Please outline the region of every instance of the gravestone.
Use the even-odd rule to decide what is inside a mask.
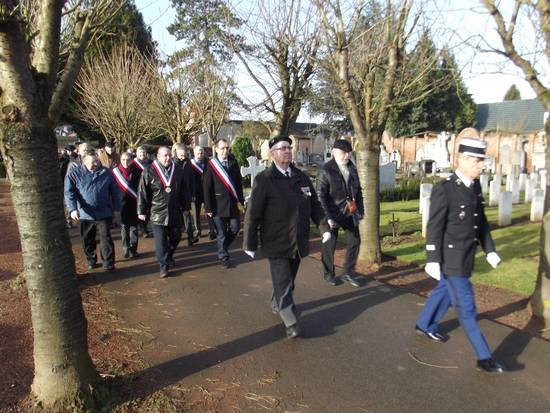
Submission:
[[[538,188],[539,180],[539,173],[537,172],[532,172],[530,178],[532,184],[531,186],[533,190],[537,189]]]
[[[512,203],[515,204],[519,203],[520,195],[520,187],[519,180],[514,178],[511,182],[510,188],[510,192],[512,192]]]
[[[540,189],[546,191],[547,179],[547,170],[544,169],[539,171],[540,177]]]
[[[503,226],[510,225],[512,217],[512,192],[508,191],[499,193],[498,210],[498,225]]]
[[[448,168],[450,165],[450,154],[448,148],[448,142],[451,136],[448,132],[442,132],[437,135],[437,142],[433,152],[432,159],[434,159],[436,164],[436,168]]]
[[[521,173],[519,176],[519,190],[521,191],[525,191],[526,183],[527,180],[529,179],[527,174],[525,173]]]
[[[380,185],[380,189],[387,188],[394,188],[396,183],[396,163],[390,162],[384,165],[380,165],[379,169]]]
[[[253,185],[255,177],[266,168],[265,164],[259,162],[255,156],[251,156],[246,158],[249,165],[248,167],[241,166],[240,171],[242,177],[249,175],[251,176],[251,186]]]
[[[386,150],[384,145],[380,145],[379,163],[380,165],[384,165],[390,162],[390,155]]]
[[[506,191],[511,191],[512,185],[513,180],[514,182],[514,175],[511,173],[506,176]]]
[[[420,192],[419,209],[419,213],[423,215],[423,202],[424,198],[428,197],[428,199],[431,195],[431,193],[433,188],[433,184],[429,183],[424,183],[420,185]]]
[[[497,180],[492,180],[489,185],[489,206],[497,206],[498,204],[500,189],[500,184]]]
[[[531,208],[530,221],[533,222],[542,221],[544,213],[544,207],[545,191],[541,189],[538,189],[534,191],[531,204]]]
[[[430,196],[426,196],[423,198],[421,198],[422,210],[423,210],[422,217],[422,237],[426,239],[427,231],[427,226],[429,218],[430,202]]]
[[[531,179],[527,179],[525,185],[524,199],[524,203],[528,203],[531,202],[533,194],[534,189],[533,186],[533,182]]]
[[[400,150],[394,149],[390,155],[390,161],[395,163],[398,170],[399,169],[401,168],[402,157],[399,151]]]
[[[489,188],[489,175],[483,174],[481,174],[479,180],[480,178],[480,183],[483,195],[484,194],[486,194],[488,192]]]

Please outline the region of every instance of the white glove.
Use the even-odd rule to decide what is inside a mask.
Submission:
[[[337,227],[337,223],[333,220],[332,219],[328,219],[328,223],[330,228],[333,229]]]
[[[255,255],[255,251],[244,250],[245,253],[253,259],[254,259]]]
[[[431,277],[437,280],[441,280],[441,273],[440,264],[436,262],[431,262],[426,264],[425,268],[425,272]]]
[[[501,261],[501,259],[496,252],[492,252],[488,254],[487,253],[486,259],[489,264],[494,268],[497,268],[498,265]]]
[[[331,233],[329,231],[322,233],[322,243],[324,243],[330,240],[331,238]]]

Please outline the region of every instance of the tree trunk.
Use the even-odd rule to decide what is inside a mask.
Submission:
[[[75,273],[75,267],[71,244],[65,222],[60,175],[58,171],[55,135],[44,119],[30,127],[21,123],[1,123],[0,128],[0,141],[11,185],[11,192],[20,234],[28,292],[31,307],[34,336],[34,359],[35,373],[32,392],[47,410],[62,410],[64,403],[72,403],[95,382],[99,379],[88,353],[87,336],[87,326]]]
[[[376,145],[367,145],[368,140],[376,142],[375,137],[368,138],[357,135],[358,143],[358,147],[356,151],[357,157],[357,165],[359,177],[363,191],[363,195],[365,211],[365,217],[360,223],[361,244],[359,256],[359,260],[372,266],[376,266],[380,264],[382,259],[381,252],[379,230],[380,209],[379,200],[379,150]]]
[[[541,230],[538,274],[535,289],[531,298],[531,304],[534,315],[542,317],[547,325],[550,325],[550,198],[549,193],[550,191],[549,182],[547,179],[544,214]],[[547,144],[546,147],[546,164],[547,170],[550,165],[550,145],[548,145],[548,139],[550,136],[550,117],[547,117],[545,124],[545,131]]]

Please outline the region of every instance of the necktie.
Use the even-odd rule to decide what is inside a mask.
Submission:
[[[285,175],[287,178],[291,178],[290,177],[289,171],[285,171]]]
[[[226,160],[222,161],[222,163],[223,167],[227,169],[227,167],[228,165]]]

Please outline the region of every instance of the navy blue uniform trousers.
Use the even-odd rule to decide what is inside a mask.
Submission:
[[[457,276],[448,276],[444,275],[441,279],[429,298],[426,302],[417,322],[417,326],[424,331],[433,333],[437,332],[438,323],[446,314],[451,304],[455,307],[457,315],[479,360],[486,359],[491,357],[491,352],[485,338],[480,329],[477,320],[477,313],[472,285],[469,278]]]

